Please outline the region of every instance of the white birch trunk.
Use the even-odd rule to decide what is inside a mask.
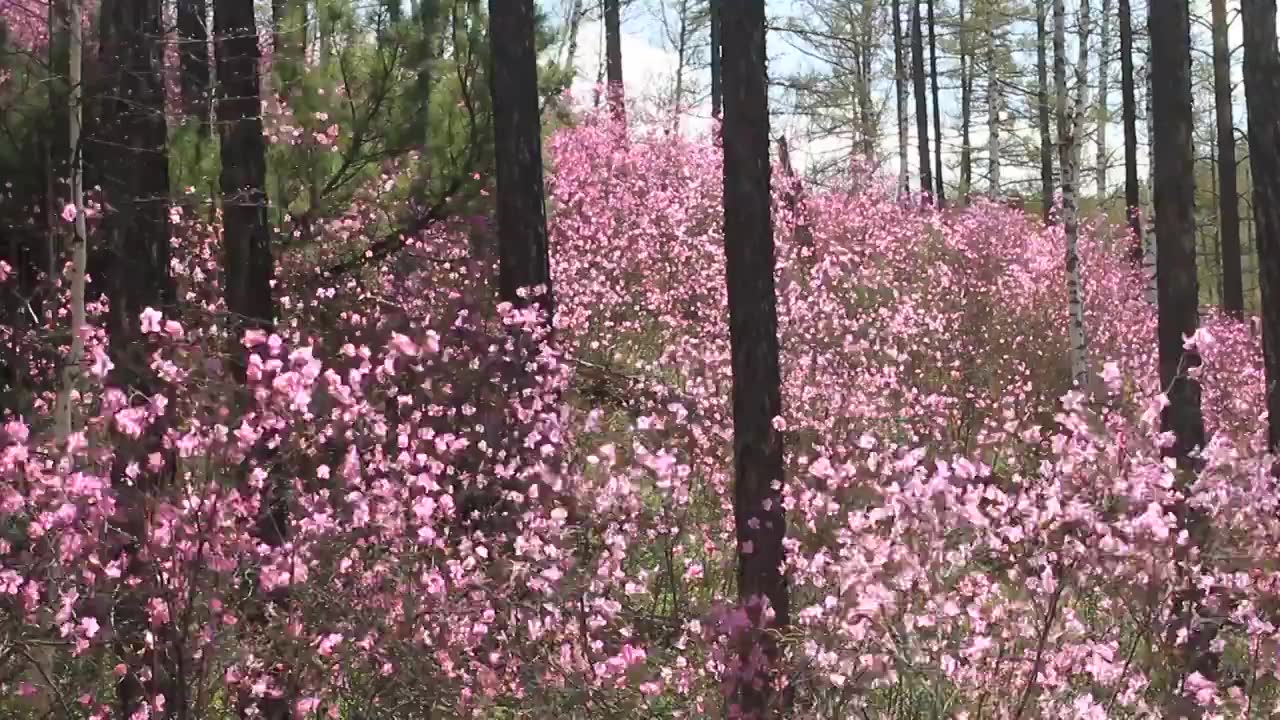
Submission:
[[[71,202],[75,207],[74,232],[71,245],[72,264],[70,282],[70,325],[71,345],[63,370],[56,405],[56,437],[63,443],[73,431],[72,401],[81,372],[81,366],[84,354],[85,296],[87,261],[87,230],[83,204],[83,185],[81,148],[83,27],[80,0],[68,0],[69,55],[69,88],[68,99]]]
[[[1102,0],[1099,54],[1099,92],[1097,100],[1097,138],[1096,171],[1097,197],[1100,204],[1105,201],[1109,187],[1108,180],[1109,159],[1107,138],[1110,115],[1109,110],[1109,73],[1111,58],[1111,0]]]
[[[997,199],[1001,193],[1001,146],[999,113],[1001,108],[1002,98],[999,81],[994,28],[988,38],[988,52],[987,56],[988,72],[988,148],[990,195]]]
[[[1064,137],[1059,147],[1059,156],[1062,175],[1062,216],[1066,246],[1066,261],[1069,314],[1068,335],[1072,381],[1074,386],[1081,389],[1087,387],[1088,381],[1087,343],[1083,313],[1083,302],[1078,250],[1079,216],[1077,201],[1078,182],[1080,177],[1080,142],[1084,110],[1087,98],[1087,74],[1089,19],[1089,0],[1081,0],[1079,11],[1080,38],[1079,55],[1075,70],[1076,94],[1068,117],[1065,76],[1065,57],[1055,58],[1058,87],[1059,128]],[[1064,0],[1055,0],[1055,51],[1065,52],[1065,43],[1060,39],[1065,32],[1065,13],[1061,5]]]

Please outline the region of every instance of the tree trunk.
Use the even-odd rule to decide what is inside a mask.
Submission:
[[[1067,107],[1065,81],[1060,81],[1058,99],[1059,163],[1062,179],[1062,216],[1066,247],[1066,263],[1069,315],[1068,334],[1072,384],[1084,392],[1088,384],[1087,344],[1083,314],[1083,303],[1078,251],[1079,221],[1077,197],[1080,174],[1080,150],[1084,109],[1086,105],[1088,44],[1090,17],[1089,0],[1081,0],[1079,12],[1079,52],[1075,75],[1076,93],[1074,105],[1069,112]],[[1055,69],[1063,67],[1066,62],[1057,54],[1064,51],[1064,21],[1063,0],[1055,0]]]
[[[1118,0],[1120,31],[1120,48],[1122,75],[1122,110],[1124,130],[1125,160],[1125,196],[1126,212],[1133,237],[1133,248],[1130,255],[1135,265],[1141,265],[1145,256],[1143,236],[1144,230],[1141,213],[1141,204],[1137,164],[1137,151],[1138,147],[1135,81],[1134,77],[1132,16],[1130,0]]]
[[[738,545],[737,594],[757,625],[779,632],[789,626],[789,600],[786,578],[783,572],[785,519],[782,502],[783,464],[782,435],[772,426],[775,418],[782,416],[770,191],[769,124],[766,70],[764,0],[736,0],[725,8],[723,29],[725,86],[724,151],[724,226],[733,382],[734,452],[734,517]],[[762,649],[766,665],[738,685],[736,698],[746,717],[764,717],[781,711],[787,702],[772,690],[779,652],[772,632],[756,633],[754,647],[743,648],[742,661],[749,662],[753,649]],[[761,601],[766,599],[775,614],[770,622],[761,618]]]
[[[1050,129],[1050,119],[1048,53],[1049,36],[1047,28],[1048,0],[1036,0],[1037,24],[1037,109],[1040,144],[1040,166],[1042,205],[1042,217],[1046,224],[1051,221],[1054,197],[1053,145]]]
[[[625,96],[623,82],[620,17],[620,0],[603,0],[606,41],[606,62],[607,94],[611,115],[618,123],[625,123]]]
[[[1275,0],[1243,0],[1241,23],[1244,29],[1244,69],[1256,242],[1261,293],[1261,313],[1266,385],[1266,407],[1269,414],[1268,446],[1273,452],[1280,448],[1280,53],[1277,49]]]
[[[722,24],[721,16],[722,12],[722,0],[709,0],[710,56],[710,87],[712,111],[713,118],[720,118],[723,103],[721,34]]]
[[[933,181],[930,160],[929,131],[929,117],[927,103],[927,80],[925,72],[923,38],[921,16],[919,4],[920,0],[909,0],[911,4],[911,46],[913,91],[915,103],[919,164],[921,179],[921,191],[927,203],[933,192]]]
[[[206,24],[207,7],[204,0],[177,0],[177,29],[180,47],[180,63],[181,73],[180,88],[184,112],[191,117],[198,118],[202,135],[209,131],[209,100],[210,82],[208,40]]]
[[[874,21],[877,0],[863,0],[861,17],[862,25],[862,38],[859,51],[860,80],[859,87],[859,107],[862,142],[862,153],[869,162],[875,160],[877,152],[878,129],[875,115],[873,99],[873,61],[876,47]]]
[[[168,219],[169,179],[162,45],[162,6],[160,0],[105,0],[100,9],[104,34],[99,46],[101,65],[108,70],[99,132],[101,159],[109,170],[102,173],[103,195],[111,211],[104,215],[100,232],[108,261],[103,268],[111,302],[107,325],[114,368],[107,382],[133,396],[148,397],[158,390],[141,330],[140,315],[145,308],[166,309],[174,295],[169,266],[170,234]],[[117,436],[111,474],[119,499],[114,523],[125,546],[117,550],[127,557],[126,573],[144,583],[123,592],[116,607],[117,649],[131,670],[117,683],[117,700],[121,716],[128,717],[145,705],[149,693],[168,692],[169,664],[144,642],[146,616],[143,599],[153,572],[145,555],[137,551],[147,534],[144,494],[162,478],[147,469],[132,483],[124,473],[130,463],[144,461],[151,452],[172,459],[161,444],[162,424],[157,422],[137,441]],[[136,671],[143,665],[152,667],[153,676],[145,682]]]
[[[1225,0],[1210,0],[1213,30],[1213,54],[1218,163],[1219,218],[1222,258],[1222,308],[1230,317],[1243,318],[1244,307],[1242,273],[1239,209],[1230,63],[1230,55]]]
[[[565,65],[576,77],[576,69],[575,65],[581,22],[584,12],[583,0],[573,0],[569,20],[567,32],[567,47]]]
[[[56,435],[60,444],[66,441],[74,429],[72,405],[72,395],[80,377],[84,351],[84,330],[86,321],[85,292],[87,265],[87,225],[84,211],[82,158],[81,151],[83,39],[82,9],[80,0],[68,0],[69,59],[67,111],[68,117],[68,146],[70,154],[70,198],[76,212],[71,243],[72,259],[70,282],[70,325],[71,345],[63,372],[56,406]]]
[[[435,40],[438,32],[441,12],[441,0],[421,0],[418,11],[418,20],[422,35],[420,60],[416,80],[421,101],[420,115],[417,121],[418,136],[421,142],[422,160],[425,166],[429,161],[427,152],[430,146],[431,126],[431,97],[435,82],[433,74],[438,57],[437,50],[439,45]],[[576,50],[576,24],[571,30],[569,52],[571,65],[573,54]]]
[[[959,192],[963,201],[967,202],[972,186],[972,149],[971,128],[972,96],[969,37],[966,15],[966,0],[958,0],[958,30],[961,103],[961,156],[960,160],[961,184]]]
[[[535,13],[534,0],[490,0],[490,37],[510,40],[491,44],[492,62],[491,94],[493,107],[499,252],[499,291],[501,299],[525,307],[535,300],[539,290],[546,292],[537,299],[548,312],[548,324],[553,305],[546,225],[534,27]]]
[[[1105,202],[1108,189],[1108,168],[1109,164],[1108,135],[1108,126],[1110,118],[1109,103],[1109,90],[1111,47],[1111,0],[1102,0],[1099,54],[1099,90],[1097,108],[1096,166],[1095,170],[1097,199],[1100,206]]]
[[[939,206],[945,205],[945,190],[944,185],[941,128],[941,116],[939,100],[939,79],[937,65],[937,49],[935,29],[935,0],[926,0],[930,65],[930,74],[932,101],[932,114],[934,139],[935,185],[935,195],[936,201]]]
[[[1198,282],[1196,265],[1193,126],[1190,63],[1189,15],[1186,0],[1156,0],[1151,4],[1149,22],[1152,48],[1151,67],[1155,186],[1154,191],[1156,237],[1159,247],[1157,256],[1160,372],[1161,386],[1166,388],[1170,403],[1163,415],[1165,430],[1175,433],[1174,456],[1184,459],[1192,449],[1204,443],[1199,384],[1186,373],[1200,363],[1196,352],[1184,349],[1184,337],[1191,336],[1198,328]]]
[[[677,63],[674,90],[674,100],[672,106],[672,118],[673,132],[679,134],[681,113],[684,105],[684,81],[689,41],[689,0],[680,0],[679,13],[679,28],[677,42]]]
[[[1000,126],[1001,91],[998,73],[998,58],[994,28],[988,37],[987,60],[988,79],[987,86],[988,126],[988,161],[989,195],[993,198],[998,198],[1001,193],[1001,149]]]
[[[898,191],[901,196],[909,193],[908,129],[907,82],[901,23],[901,0],[892,0],[891,7],[892,12],[895,82],[895,92],[897,116],[898,151],[899,166],[898,173]]]

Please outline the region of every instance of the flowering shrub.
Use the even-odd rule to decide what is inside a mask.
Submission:
[[[16,707],[43,706],[69,717],[116,717],[116,687],[136,687],[146,700],[134,716],[228,717],[248,707],[302,717],[708,717],[720,712],[748,616],[734,604],[729,350],[719,215],[720,152],[708,142],[632,133],[591,117],[549,139],[555,325],[547,328],[536,310],[493,305],[483,223],[440,224],[357,274],[328,279],[315,272],[375,244],[394,209],[380,206],[378,190],[402,180],[391,167],[341,216],[323,222],[313,245],[280,258],[276,332],[227,337],[219,283],[219,228],[174,212],[179,304],[142,313],[153,383],[148,397],[116,389],[102,331],[88,333],[88,380],[77,396],[79,431],[63,446],[50,438],[51,381],[0,433],[0,679]],[[787,545],[793,611],[782,675],[796,690],[796,716],[1155,717],[1184,701],[1226,718],[1268,713],[1276,692],[1277,572],[1266,551],[1280,540],[1276,493],[1262,445],[1260,350],[1247,325],[1209,314],[1197,336],[1210,442],[1195,478],[1162,459],[1152,310],[1109,227],[1082,240],[1089,348],[1097,383],[1080,391],[1069,388],[1062,233],[1010,209],[981,201],[966,209],[917,208],[865,176],[807,195],[795,211],[778,202],[776,235],[785,402]],[[248,353],[246,382],[230,377],[231,359]],[[37,342],[6,329],[29,352]],[[1199,656],[1216,662],[1182,673]]]

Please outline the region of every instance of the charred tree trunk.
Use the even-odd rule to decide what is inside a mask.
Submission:
[[[1274,453],[1280,446],[1280,53],[1277,49],[1275,0],[1243,0],[1241,21],[1244,29],[1244,77],[1248,117],[1248,129],[1253,195],[1253,209],[1261,295],[1262,333],[1266,382],[1266,406],[1269,413],[1268,446]]]
[[[923,34],[919,0],[911,0],[911,45],[913,92],[915,99],[916,120],[919,163],[921,178],[921,192],[926,196],[933,195],[933,180],[930,160],[929,131],[929,119],[927,99],[927,80],[925,72]]]
[[[1118,0],[1120,32],[1120,48],[1122,75],[1122,112],[1124,129],[1125,161],[1125,197],[1126,211],[1134,243],[1130,256],[1135,265],[1142,266],[1144,258],[1143,227],[1137,163],[1137,116],[1133,53],[1132,14],[1130,0]]]
[[[892,0],[892,27],[894,52],[895,92],[897,119],[898,151],[899,166],[898,175],[898,191],[901,196],[909,193],[908,129],[907,82],[901,23],[901,0]]]
[[[509,42],[491,43],[492,62],[491,83],[495,150],[499,260],[499,291],[501,299],[524,307],[532,302],[539,288],[546,293],[538,300],[548,311],[548,323],[553,305],[546,224],[534,29],[534,0],[490,0],[490,38],[509,38]]]
[[[770,191],[769,124],[766,70],[764,0],[735,0],[723,13],[725,90],[724,147],[724,224],[733,380],[734,451],[734,511],[738,548],[737,593],[757,626],[776,631],[789,626],[788,582],[783,574],[785,519],[782,503],[783,463],[782,437],[772,424],[782,414]],[[766,665],[737,688],[737,701],[747,717],[764,717],[782,711],[787,702],[772,690],[779,652],[772,632],[758,632],[743,646],[741,659],[748,663],[754,648],[762,648]],[[762,617],[761,604],[766,599],[774,614],[771,621]]]
[[[935,185],[935,196],[937,204],[941,206],[945,204],[941,128],[941,116],[939,100],[939,79],[937,65],[937,50],[935,26],[935,0],[927,0],[927,15],[932,105],[932,115],[934,139]]]
[[[1226,8],[1225,0],[1211,0],[1211,9],[1213,32],[1213,55],[1218,163],[1219,226],[1221,235],[1222,307],[1227,314],[1242,319],[1244,308],[1241,257],[1240,225],[1231,79]]]
[[[620,17],[620,0],[604,0],[604,19],[606,39],[606,64],[607,96],[611,113],[616,122],[625,123],[625,97],[623,83]]]

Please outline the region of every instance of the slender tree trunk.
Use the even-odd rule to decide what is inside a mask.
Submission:
[[[1143,241],[1143,266],[1147,283],[1146,292],[1148,303],[1154,308],[1158,303],[1158,286],[1160,279],[1158,268],[1159,243],[1156,236],[1156,227],[1154,210],[1155,164],[1152,160],[1148,165],[1148,196],[1141,216],[1144,220]],[[1147,149],[1149,158],[1155,157],[1155,137],[1152,92],[1149,63],[1142,70],[1141,75],[1144,86],[1145,123],[1147,127]]]
[[[1080,175],[1080,148],[1087,88],[1088,39],[1090,20],[1090,0],[1080,0],[1079,17],[1079,54],[1075,72],[1076,92],[1074,106],[1068,111],[1064,80],[1058,87],[1059,162],[1062,178],[1062,216],[1066,246],[1066,263],[1068,295],[1070,360],[1073,385],[1082,390],[1087,388],[1089,378],[1081,280],[1078,253],[1079,219],[1077,197]],[[1059,40],[1064,34],[1063,0],[1055,0],[1055,54],[1065,50]],[[1059,57],[1055,57],[1055,68],[1061,68],[1066,62]]]
[[[738,546],[738,596],[757,626],[780,632],[789,625],[789,598],[786,578],[783,572],[785,525],[782,492],[784,477],[782,436],[772,424],[782,414],[774,273],[775,269],[770,196],[769,127],[766,68],[764,0],[736,0],[725,7],[723,28],[725,85],[724,152],[724,224],[733,380],[734,451],[734,515]],[[772,690],[779,655],[773,631],[756,633],[754,646],[743,649],[742,661],[749,663],[754,649],[763,649],[764,664],[753,677],[739,683],[736,698],[746,717],[765,717],[783,710],[787,702]],[[774,614],[771,621],[763,619],[760,605],[766,599]]]
[[[424,166],[429,162],[427,152],[431,144],[431,97],[435,82],[433,72],[438,59],[436,38],[440,28],[441,0],[421,0],[418,9],[418,20],[422,34],[420,60],[416,80],[421,101],[417,122]],[[576,48],[576,26],[571,29],[569,46],[570,65]]]
[[[722,0],[709,0],[710,56],[710,87],[712,111],[713,118],[720,118],[723,103],[721,31],[722,27]]]
[[[207,8],[205,0],[177,0],[177,29],[179,41],[181,77],[180,88],[184,112],[191,117],[198,118],[202,135],[209,131],[209,99],[210,83],[208,39],[206,24]]]
[[[1097,106],[1096,170],[1095,168],[1097,197],[1100,207],[1105,200],[1108,190],[1108,168],[1109,164],[1108,129],[1110,114],[1109,106],[1111,45],[1111,23],[1112,7],[1111,0],[1102,0],[1099,52],[1099,90]]]
[[[1266,384],[1266,408],[1269,414],[1268,447],[1274,452],[1280,449],[1280,54],[1275,33],[1277,9],[1275,0],[1242,0],[1242,23],[1244,35],[1244,78],[1248,116],[1248,130],[1255,230],[1261,298],[1261,314]]]
[[[1230,54],[1225,0],[1210,0],[1213,30],[1213,55],[1218,159],[1219,217],[1222,257],[1222,307],[1227,314],[1242,319],[1244,310],[1239,209],[1230,63]]]
[[[571,8],[567,31],[567,47],[565,65],[576,77],[576,68],[575,63],[578,46],[581,21],[584,14],[584,0],[574,0]]]
[[[921,177],[921,192],[926,196],[932,196],[933,192],[932,170],[930,161],[929,120],[927,101],[927,78],[925,72],[923,35],[919,0],[911,0],[911,45],[913,92],[915,99],[916,122],[920,173]]]
[[[684,104],[684,78],[688,51],[689,7],[689,0],[680,0],[679,15],[679,27],[677,45],[677,61],[672,112],[673,131],[679,134],[681,114]]]
[[[534,29],[535,0],[490,0],[490,38],[508,38],[510,42],[492,43],[492,96],[495,151],[499,256],[499,292],[502,299],[518,306],[528,305],[534,298],[521,290],[545,291],[539,301],[548,311],[548,323],[553,305],[546,224]]]
[[[869,162],[875,160],[877,152],[878,130],[873,104],[873,59],[876,46],[875,37],[874,18],[876,7],[876,0],[863,0],[861,17],[862,25],[862,35],[859,51],[860,80],[859,87],[859,107],[863,155]]]
[[[998,68],[998,57],[994,31],[988,36],[987,61],[988,78],[987,84],[988,124],[988,161],[989,193],[992,198],[998,198],[1001,194],[1001,158],[1000,113],[1002,98]]]
[[[966,0],[958,0],[958,29],[961,96],[961,156],[960,161],[961,179],[960,196],[967,203],[972,187],[972,140],[971,135],[972,91],[968,21],[966,17]]]
[[[1048,48],[1049,38],[1047,27],[1048,0],[1036,0],[1037,24],[1037,109],[1040,145],[1040,170],[1043,220],[1047,224],[1052,220],[1054,193],[1053,144],[1050,129],[1049,78]]]
[[[907,82],[901,23],[901,0],[892,0],[891,7],[892,12],[895,82],[895,93],[897,116],[898,154],[899,163],[898,182],[898,191],[901,196],[909,193],[908,129]]]
[[[82,83],[83,26],[81,0],[68,0],[69,56],[68,91],[68,145],[70,156],[70,183],[71,203],[76,211],[71,246],[72,256],[70,284],[70,325],[71,345],[62,376],[56,411],[56,432],[59,443],[64,443],[74,429],[72,405],[72,396],[80,376],[84,352],[84,330],[86,322],[85,295],[87,264],[87,226],[84,212],[82,159],[81,155]]]
[[[623,85],[623,76],[620,19],[620,0],[603,0],[606,41],[606,71],[610,111],[615,120],[625,124],[625,95]]]
[[[1126,212],[1134,242],[1131,258],[1135,265],[1142,265],[1144,256],[1143,228],[1137,162],[1138,139],[1137,134],[1137,114],[1133,56],[1133,42],[1132,17],[1130,0],[1118,0],[1122,78],[1122,110],[1124,130],[1125,162],[1125,196]]]
[[[935,15],[934,8],[935,0],[927,0],[927,13],[930,71],[932,102],[932,112],[934,139],[935,183],[935,195],[936,201],[939,206],[945,205],[945,193],[943,169],[941,126],[941,116],[939,100],[939,79],[937,65],[937,49],[935,29]]]

